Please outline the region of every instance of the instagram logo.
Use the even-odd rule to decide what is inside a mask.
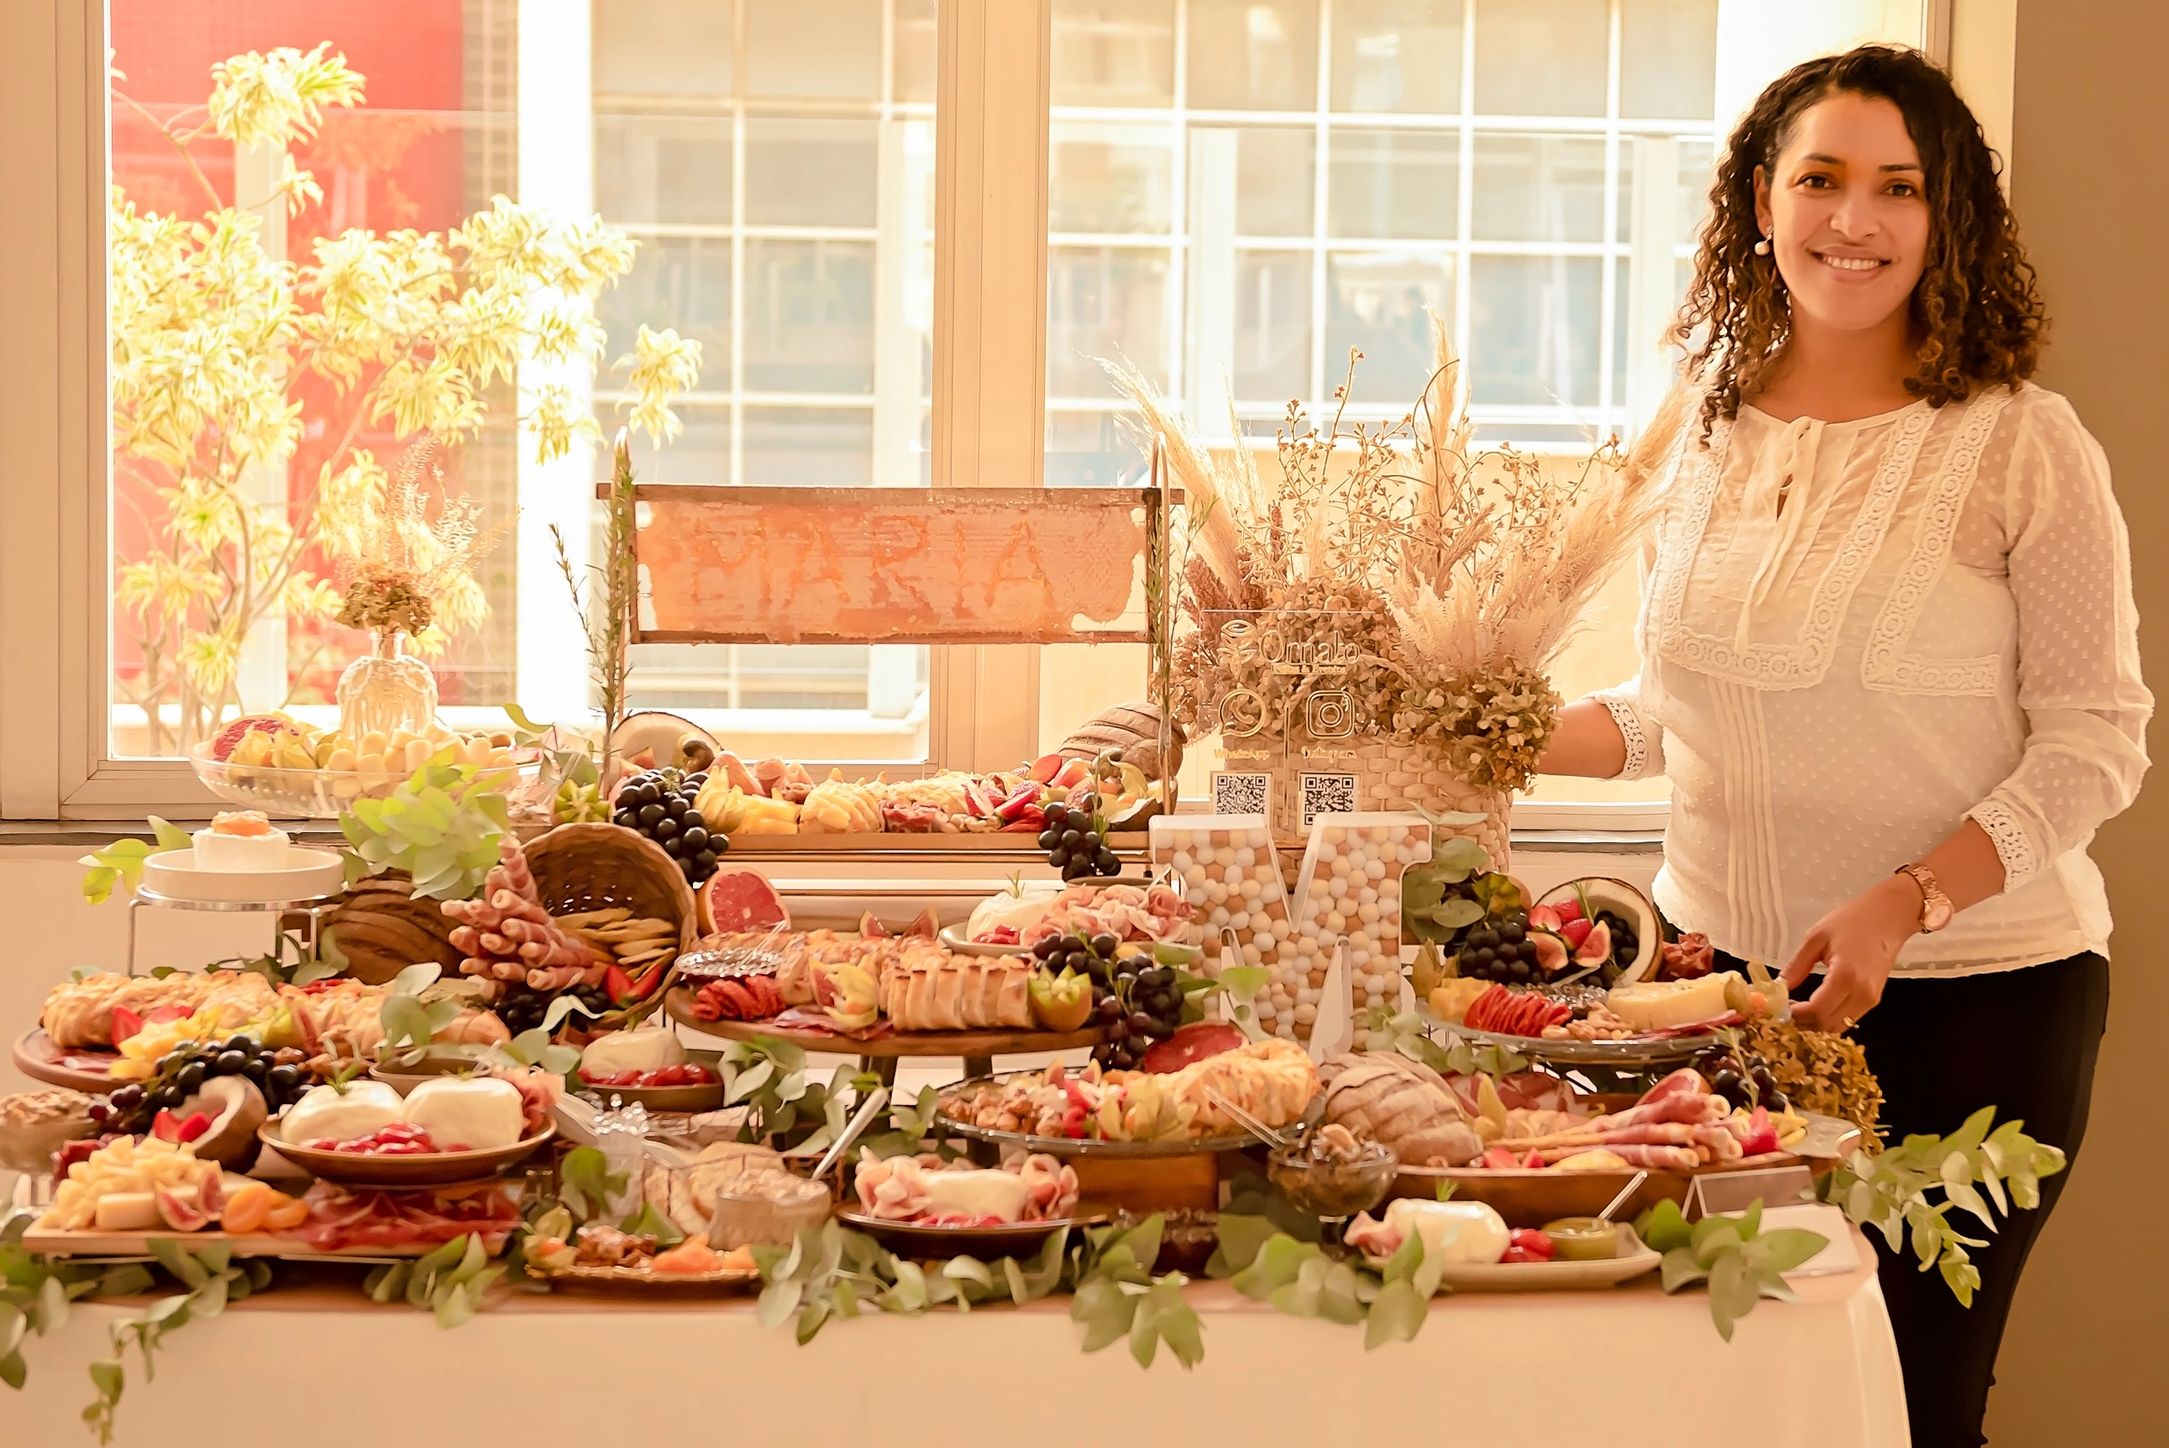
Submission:
[[[1305,720],[1306,731],[1314,740],[1336,740],[1351,738],[1355,731],[1355,705],[1349,693],[1342,689],[1321,689],[1312,693],[1306,701]]]

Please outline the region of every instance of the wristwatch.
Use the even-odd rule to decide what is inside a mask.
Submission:
[[[1955,913],[1953,904],[1929,868],[1919,863],[1910,863],[1900,867],[1896,872],[1910,877],[1923,893],[1919,925],[1919,933],[1933,933],[1944,929],[1951,921]]]

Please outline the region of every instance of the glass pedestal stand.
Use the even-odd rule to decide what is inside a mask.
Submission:
[[[137,974],[138,912],[145,907],[226,914],[273,915],[276,934],[293,934],[311,957],[319,948],[324,914],[340,897],[339,893],[293,899],[238,901],[213,901],[171,896],[140,887],[129,900],[127,917],[126,970],[131,977]],[[287,916],[298,917],[298,923],[289,923]]]

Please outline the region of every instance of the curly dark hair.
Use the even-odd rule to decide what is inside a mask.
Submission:
[[[1921,157],[1931,221],[1925,269],[1912,297],[1916,364],[1904,387],[1938,407],[1962,399],[1977,385],[2021,382],[2036,369],[2045,317],[2034,268],[2027,260],[1999,182],[2000,162],[1947,74],[1915,49],[1871,45],[1802,63],[1766,88],[1734,130],[1710,191],[1711,215],[1701,234],[1694,279],[1670,336],[1688,352],[1689,372],[1705,387],[1700,419],[1705,440],[1717,417],[1734,417],[1788,336],[1791,315],[1775,257],[1758,255],[1754,170],[1774,166],[1800,116],[1820,100],[1840,92],[1888,100],[1898,107]]]

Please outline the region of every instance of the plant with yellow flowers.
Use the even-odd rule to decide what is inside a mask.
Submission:
[[[142,653],[142,671],[126,695],[145,712],[153,751],[186,748],[243,706],[237,684],[244,643],[266,621],[332,622],[348,602],[327,572],[366,577],[369,540],[398,498],[384,464],[357,440],[365,425],[400,441],[425,434],[452,448],[477,435],[490,414],[485,392],[498,380],[517,383],[518,424],[544,461],[601,432],[565,383],[520,376],[521,368],[599,367],[604,341],[596,301],[630,269],[635,243],[597,217],[558,219],[500,196],[448,232],[348,230],[318,239],[304,261],[266,251],[263,217],[321,201],[320,184],[289,157],[273,195],[227,200],[190,153],[207,136],[245,147],[288,147],[315,137],[328,111],[359,105],[365,80],[326,45],[239,55],[214,66],[207,105],[162,121],[115,89],[115,101],[162,131],[206,199],[201,216],[144,212],[116,185],[111,196],[110,338],[115,470],[150,496],[149,545],[118,568],[117,601]],[[670,403],[699,377],[700,343],[642,325],[630,356],[631,422],[660,443],[681,430]],[[433,580],[431,617],[414,642],[426,655],[487,616],[483,590],[462,565]],[[282,477],[304,432],[337,439],[307,490],[261,484]],[[345,417],[310,417],[298,383],[326,380]]]

